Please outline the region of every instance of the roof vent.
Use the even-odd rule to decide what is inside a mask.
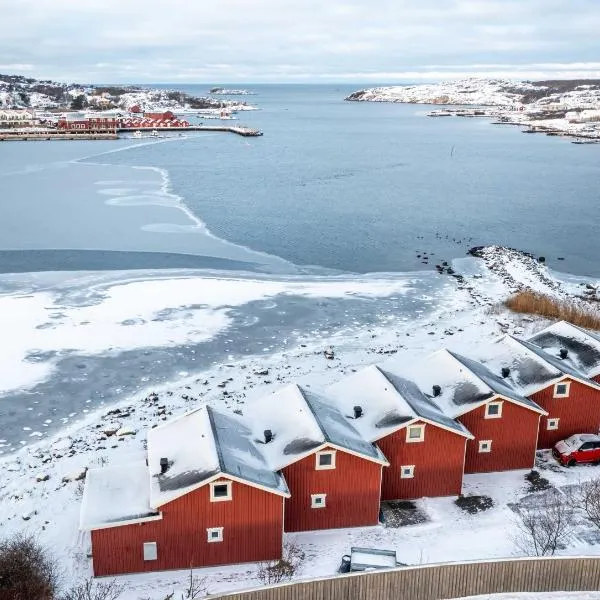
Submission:
[[[510,374],[510,368],[506,367],[503,367],[501,370],[501,374],[503,378],[508,378]]]
[[[568,350],[564,348],[561,348],[559,352],[560,358],[564,360],[565,359],[568,357]]]
[[[441,386],[437,385],[433,385],[433,396],[436,397],[440,396],[441,392]]]
[[[264,438],[265,444],[267,444],[272,441],[273,437],[273,435],[272,430],[268,429],[264,430]]]
[[[161,474],[165,474],[167,471],[169,467],[169,463],[168,458],[164,457],[160,459],[160,464]]]
[[[362,407],[357,405],[353,407],[354,413],[354,418],[357,419],[361,417],[363,413]]]

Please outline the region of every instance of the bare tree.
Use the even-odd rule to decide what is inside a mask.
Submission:
[[[207,579],[203,577],[194,576],[193,569],[190,569],[188,585],[182,596],[182,600],[195,600],[204,596],[207,595]]]
[[[42,600],[53,600],[60,580],[56,564],[43,547],[39,545],[33,537],[18,534],[8,539],[0,542],[0,597],[4,600],[27,600],[31,599]]]
[[[92,579],[89,579],[73,587],[63,595],[61,600],[117,600],[121,595],[124,588],[114,580],[107,582],[96,581]]]
[[[284,545],[281,559],[272,561],[268,561],[260,563],[257,575],[260,582],[265,585],[269,585],[291,580],[294,575],[297,571],[305,557],[304,553],[298,545],[293,542],[286,542]]]
[[[556,489],[544,496],[539,505],[529,508],[523,508],[520,519],[516,520],[518,532],[514,538],[514,542],[517,548],[527,555],[543,556],[554,555],[556,551],[564,546],[571,536],[575,525],[573,504]]]
[[[575,496],[575,500],[577,507],[583,511],[590,522],[597,527],[600,528],[600,479],[595,479],[581,484],[578,491]]]

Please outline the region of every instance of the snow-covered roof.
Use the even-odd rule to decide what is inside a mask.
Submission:
[[[600,389],[598,385],[587,378],[586,374],[577,369],[572,363],[545,351],[539,346],[533,343],[506,335],[482,349],[481,361],[495,374],[502,377],[502,369],[509,368],[509,374],[501,379],[524,395],[530,395],[568,375]]]
[[[327,394],[336,400],[341,410],[359,432],[369,441],[376,441],[417,420],[424,419],[466,436],[471,436],[463,425],[445,415],[439,407],[419,389],[415,383],[382,369],[376,365],[372,365],[337,382],[327,389]],[[354,417],[354,406],[359,406],[363,412],[359,418]]]
[[[80,529],[85,530],[98,529],[121,525],[127,522],[149,520],[159,518],[158,512],[150,506],[150,480],[147,465],[143,460],[127,464],[93,469],[87,471],[80,515]]]
[[[444,349],[430,355],[418,363],[411,365],[410,375],[423,391],[428,395],[433,395],[435,403],[450,417],[455,418],[472,410],[479,405],[483,405],[492,398],[498,395],[537,412],[546,412],[534,402],[518,393],[510,384],[497,376],[482,364],[448,350]],[[434,386],[440,386],[439,395],[435,395],[433,391]]]
[[[255,486],[262,487],[284,495],[289,493],[283,477],[269,468],[261,452],[253,441],[250,429],[239,419],[232,415],[226,415],[207,406],[188,413],[148,432],[148,461],[151,477],[151,505],[157,507],[184,495],[222,475],[234,477]],[[165,473],[161,473],[160,458],[167,458],[168,468]]]
[[[568,354],[567,358],[561,360],[584,373],[589,377],[594,377],[600,374],[600,334],[590,332],[564,321],[559,321],[528,338],[528,341],[540,347],[549,354],[556,357],[560,357],[560,349],[567,350]]]
[[[291,384],[259,399],[249,406],[247,412],[252,422],[255,439],[260,446],[273,470],[278,470],[301,459],[323,446],[329,444],[381,463],[386,464],[386,460],[378,448],[364,438],[337,407],[335,401],[295,384]],[[265,444],[264,430],[270,430],[273,438]]]

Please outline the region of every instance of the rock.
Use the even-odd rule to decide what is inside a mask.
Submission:
[[[85,480],[87,473],[88,467],[85,467],[85,468],[74,475],[73,480],[76,481]]]
[[[325,358],[329,360],[333,360],[335,357],[333,349],[330,347],[324,350],[324,354]]]
[[[540,256],[539,258],[538,256],[538,262],[541,263],[545,263],[545,259],[546,260],[544,256]]]
[[[105,436],[110,437],[114,435],[119,431],[121,426],[117,424],[118,425],[111,426],[106,428],[102,430],[102,432]]]
[[[255,375],[260,376],[265,376],[269,375],[269,369],[261,369],[263,370],[255,371],[254,373]]]
[[[33,516],[37,514],[37,511],[34,510],[27,513],[22,514],[22,519],[25,521],[27,521],[31,519],[32,517]]]
[[[126,427],[121,427],[116,433],[116,437],[121,437],[129,435],[136,435],[136,431],[130,428]]]
[[[47,481],[51,478],[50,477],[47,473],[38,473],[40,474],[36,475],[36,481],[38,482],[42,482]]]

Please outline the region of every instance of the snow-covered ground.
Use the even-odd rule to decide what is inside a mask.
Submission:
[[[363,365],[379,363],[392,369],[395,361],[413,358],[446,346],[468,355],[503,332],[528,334],[542,327],[545,322],[509,314],[498,308],[498,303],[521,284],[566,298],[579,292],[583,280],[555,275],[527,255],[500,249],[484,250],[483,257],[455,260],[454,275],[440,275],[446,282],[436,299],[437,307],[419,316],[390,315],[382,325],[363,330],[343,328],[328,336],[306,331],[295,345],[282,352],[225,360],[206,370],[181,375],[181,380],[124,398],[117,404],[103,407],[57,433],[0,459],[4,479],[0,494],[0,529],[5,536],[17,531],[33,532],[51,550],[73,581],[90,575],[89,539],[78,530],[84,468],[130,463],[143,457],[147,429],[206,402],[223,410],[244,412],[246,404],[294,380],[313,389],[323,388]],[[298,286],[282,282],[262,282],[255,288],[252,280],[197,277],[149,282],[134,282],[107,289],[96,306],[59,308],[48,298],[34,293],[31,298],[9,294],[1,297],[3,316],[10,315],[3,327],[12,327],[11,344],[24,334],[36,336],[36,344],[46,348],[55,348],[57,333],[45,335],[45,315],[60,320],[59,337],[64,334],[67,345],[86,350],[85,340],[72,335],[72,327],[84,321],[95,333],[87,341],[96,340],[89,352],[105,352],[112,346],[125,348],[129,340],[120,336],[118,324],[139,312],[140,323],[132,323],[132,338],[146,333],[134,330],[174,297],[188,302],[212,288],[200,319],[156,325],[156,340],[168,347],[181,336],[208,336],[212,326],[227,327],[228,312],[262,294],[360,295],[373,297],[404,293],[406,281],[333,282]],[[288,534],[306,553],[297,578],[333,575],[351,545],[396,549],[400,562],[416,564],[514,556],[515,511],[511,507],[530,495],[523,471],[466,476],[465,493],[491,496],[494,507],[475,516],[461,511],[450,498],[421,499],[415,504],[425,517],[421,524],[401,527],[377,527]],[[162,600],[170,591],[183,591],[188,571],[174,571],[119,577],[126,589],[122,600]],[[197,570],[211,593],[259,585],[256,564]],[[566,469],[555,464],[547,454],[540,454],[539,469],[557,489],[596,476],[597,467]],[[582,522],[564,554],[600,554],[600,534]],[[20,373],[23,363],[4,356],[19,377],[46,377],[46,373]],[[323,353],[325,343],[332,346],[336,357],[329,361]]]
[[[600,139],[600,86],[583,84],[568,91],[560,92],[527,82],[516,82],[505,80],[469,78],[461,80],[414,86],[392,86],[366,89],[355,92],[345,99],[356,101],[408,103],[457,106],[485,107],[481,116],[488,116],[506,123],[522,125],[537,131],[553,133],[586,139]],[[468,111],[445,110],[432,113],[432,116],[447,116],[457,114],[472,116]],[[531,101],[527,98],[528,94],[538,95],[545,90],[549,90],[543,96]]]

